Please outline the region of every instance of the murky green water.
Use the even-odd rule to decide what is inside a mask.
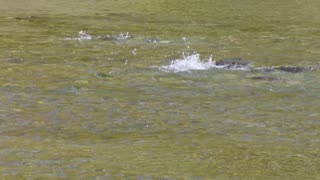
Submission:
[[[310,71],[299,73],[275,72],[260,72],[214,69],[176,73],[160,71],[159,67],[170,64],[171,60],[180,58],[183,51],[197,51],[204,59],[212,55],[217,59],[240,57],[259,66],[274,66],[287,65],[320,68],[320,1],[314,0],[200,0],[105,0],[62,1],[36,0],[27,1],[17,0],[0,0],[0,163],[0,173],[4,179],[94,179],[276,179],[320,179],[320,92],[319,71]],[[69,40],[77,37],[81,29],[96,37],[109,35],[116,38],[121,33],[129,32],[132,37],[126,40]],[[268,76],[270,80],[256,80],[251,77]],[[151,39],[158,39],[159,43],[146,43]]]

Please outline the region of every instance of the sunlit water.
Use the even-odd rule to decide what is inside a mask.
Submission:
[[[319,70],[320,1],[280,1],[188,0],[183,2],[176,0],[167,1],[143,0],[94,1],[0,0],[0,143],[0,172],[3,179],[130,179],[316,179],[320,179],[320,135]],[[280,66],[311,67],[315,70],[296,73],[277,71],[259,71],[259,68]],[[238,68],[228,68],[216,64],[218,60],[239,57],[249,62],[249,66]]]

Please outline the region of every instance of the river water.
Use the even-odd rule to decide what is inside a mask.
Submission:
[[[6,179],[105,179],[296,179],[320,179],[320,72],[320,1],[314,0],[184,0],[83,0],[79,1],[45,0],[0,0],[0,152],[0,174]],[[315,70],[296,73],[277,71],[269,72],[253,71],[249,69],[230,69],[215,67],[214,60],[239,57],[251,63],[253,67],[271,67],[286,66],[309,67]]]

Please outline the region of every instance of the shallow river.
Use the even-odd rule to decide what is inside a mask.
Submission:
[[[188,179],[192,180],[209,179],[320,179],[320,54],[320,1],[316,0],[164,0],[50,0],[0,0],[0,174],[4,179],[97,179]],[[241,57],[251,63],[249,69],[235,68],[229,69],[215,66],[214,60]],[[255,70],[259,67],[274,67],[291,66],[312,68],[312,70],[296,73],[277,71],[268,72]]]

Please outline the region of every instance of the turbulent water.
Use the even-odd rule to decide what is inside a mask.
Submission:
[[[115,179],[320,179],[320,92],[319,72],[320,66],[320,0],[271,0],[267,1],[255,0],[169,0],[97,0],[69,1],[29,0],[0,0],[0,155],[0,171],[2,179]],[[231,68],[217,63],[222,59],[242,58],[248,65]],[[294,73],[279,70],[273,71],[260,71],[277,67],[305,67],[313,70]]]

